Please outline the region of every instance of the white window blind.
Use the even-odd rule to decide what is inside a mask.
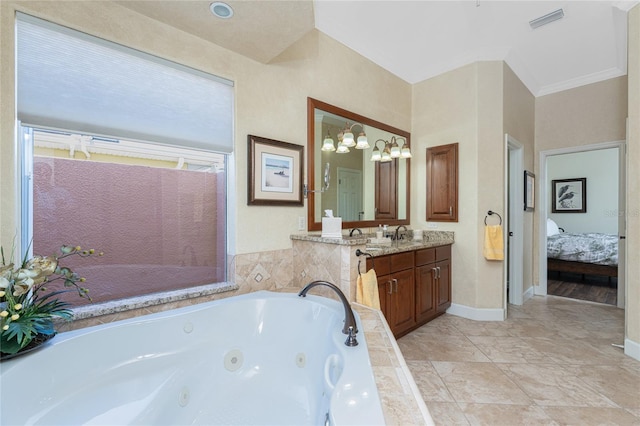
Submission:
[[[18,118],[26,124],[79,131],[93,134],[150,141],[224,153],[233,152],[233,82],[83,33],[26,15],[18,13],[17,28],[17,46]]]

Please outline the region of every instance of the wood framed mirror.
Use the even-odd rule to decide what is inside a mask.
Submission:
[[[307,222],[309,231],[321,230],[322,215],[325,210],[333,210],[335,217],[342,217],[343,229],[358,227],[376,227],[381,224],[394,225],[408,225],[410,221],[410,158],[394,158],[388,162],[370,161],[375,146],[380,151],[384,151],[385,143],[398,142],[401,148],[410,148],[410,133],[346,110],[309,97],[307,105],[308,141],[308,185]],[[351,130],[356,139],[360,133],[365,133],[370,148],[362,149],[350,148],[349,152],[343,153],[322,150],[324,141],[329,137],[337,145],[346,128]],[[325,185],[327,167],[329,171],[329,187]]]

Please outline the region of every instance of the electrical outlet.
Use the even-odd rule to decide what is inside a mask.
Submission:
[[[438,228],[438,223],[429,222],[428,224],[427,222],[427,228],[435,229]]]
[[[302,231],[306,229],[306,220],[305,216],[299,216],[298,221],[298,230],[300,230]]]

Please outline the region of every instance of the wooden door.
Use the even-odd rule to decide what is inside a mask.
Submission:
[[[436,288],[435,284],[436,280],[437,272],[435,263],[421,266],[416,268],[416,322],[419,323],[425,322],[436,316]]]
[[[393,292],[391,299],[391,306],[388,306],[389,311],[389,317],[387,317],[390,327],[394,335],[398,336],[412,328],[415,324],[415,292],[414,272],[413,268],[393,273],[391,277]]]
[[[382,219],[396,220],[398,215],[397,210],[397,192],[398,188],[397,181],[397,171],[396,162],[399,161],[395,159],[387,162],[376,162],[375,171],[375,204],[376,208],[375,215],[375,220]]]
[[[450,258],[436,263],[436,267],[438,268],[437,291],[437,313],[445,312],[451,305],[451,277]]]
[[[458,143],[433,147],[427,149],[427,212],[426,221],[439,221],[458,222]]]

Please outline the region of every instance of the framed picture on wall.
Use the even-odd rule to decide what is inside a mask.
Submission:
[[[302,186],[303,164],[303,146],[256,136],[248,135],[248,205],[297,206],[303,206]]]
[[[575,178],[571,179],[566,179],[552,180],[552,198],[551,203],[552,209],[552,213],[586,213],[587,207],[586,178]]]
[[[534,211],[535,205],[535,176],[532,172],[524,171],[524,211]]]

